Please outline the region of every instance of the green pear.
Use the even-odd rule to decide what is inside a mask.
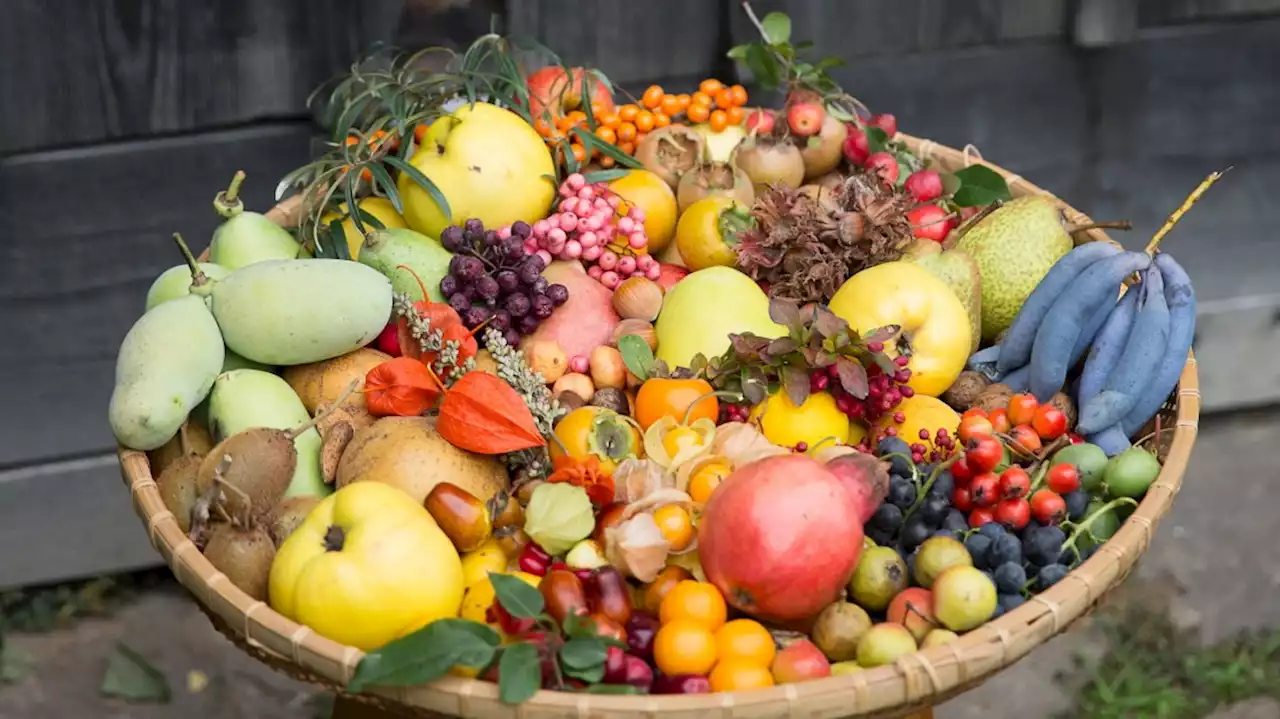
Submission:
[[[446,250],[439,241],[409,229],[389,228],[372,230],[367,236],[358,254],[358,261],[377,270],[390,279],[394,292],[409,295],[414,301],[427,300],[434,302],[446,302],[440,290],[440,282],[449,271],[449,267],[453,254]],[[427,296],[423,296],[424,288]]]
[[[983,284],[977,263],[967,252],[959,249],[952,249],[937,253],[918,256],[911,260],[944,281],[960,299],[970,320],[972,340],[971,353],[980,347],[981,334],[982,298]],[[936,242],[928,241],[936,246]]]
[[[942,252],[942,246],[939,242],[925,238],[915,238],[912,244],[908,246],[904,253],[904,259],[911,260],[925,256],[938,254]]]
[[[955,247],[970,254],[977,264],[981,275],[981,337],[990,341],[1010,326],[1026,299],[1056,261],[1072,249],[1074,244],[1061,211],[1052,199],[1044,196],[1027,196],[1010,201],[983,218],[960,237]]]
[[[730,345],[729,334],[749,332],[763,337],[776,338],[785,334],[787,329],[770,318],[768,297],[753,280],[734,268],[718,266],[695,271],[682,279],[665,294],[662,309],[654,325],[658,346],[656,356],[672,368],[689,367],[695,355],[701,354],[708,359],[722,355]]]

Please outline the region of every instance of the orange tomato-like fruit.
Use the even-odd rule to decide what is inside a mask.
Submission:
[[[723,83],[717,79],[713,78],[706,78],[699,85],[699,91],[708,96],[713,96],[722,89],[724,88]]]
[[[655,510],[652,516],[664,538],[669,542],[671,551],[679,552],[688,548],[692,542],[694,531],[692,520],[688,512],[682,507],[675,505],[666,505]]]
[[[710,115],[710,110],[708,106],[700,104],[692,104],[686,111],[687,116],[690,121],[696,123],[706,122]]]
[[[1035,410],[1040,406],[1034,395],[1022,393],[1014,395],[1010,398],[1007,411],[1009,420],[1013,425],[1030,425],[1033,419]]]
[[[691,580],[685,580],[680,582],[663,598],[659,613],[660,623],[665,624],[680,620],[686,620],[704,627],[709,631],[714,631],[724,625],[727,615],[727,607],[722,594],[713,584]]]
[[[690,478],[687,490],[693,502],[703,503],[707,502],[715,490],[732,471],[732,467],[726,462],[717,460],[708,463],[694,472]]]
[[[665,598],[680,582],[693,579],[692,575],[686,568],[670,565],[661,570],[652,582],[645,586],[643,590],[642,600],[637,605],[652,614],[659,615],[662,602]]]
[[[712,633],[706,626],[690,620],[675,620],[660,627],[654,639],[653,647],[655,664],[664,673],[669,676],[684,674],[704,675],[711,671],[716,662],[716,644]]]
[[[989,413],[988,418],[992,425],[993,431],[997,433],[1006,434],[1011,430],[1012,424],[1009,420],[1006,409],[1001,408],[994,410]]]
[[[768,665],[762,666],[752,662],[738,659],[720,660],[709,676],[710,687],[712,692],[723,692],[766,688],[774,685],[774,679]]]
[[[987,417],[977,416],[970,416],[961,420],[957,433],[959,438],[962,442],[967,443],[970,438],[976,435],[991,435],[994,431],[992,423]]]
[[[715,389],[703,379],[654,378],[645,381],[638,390],[636,398],[635,418],[642,428],[646,429],[664,416],[670,416],[678,423],[684,424],[687,413],[690,424],[697,419],[706,418],[716,422],[719,414],[719,404],[717,398],[711,394]]]
[[[726,623],[715,632],[717,655],[721,663],[732,660],[762,667],[768,671],[776,655],[777,651],[773,637],[765,627],[755,620],[747,619],[736,619]]]

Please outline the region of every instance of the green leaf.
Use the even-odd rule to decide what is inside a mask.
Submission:
[[[744,61],[748,54],[751,43],[745,43],[732,47],[726,54],[727,57],[736,61]]]
[[[110,658],[101,686],[101,693],[106,696],[124,699],[128,701],[168,703],[171,697],[170,688],[164,675],[137,653],[122,643],[117,643],[115,652]]]
[[[637,335],[625,335],[618,340],[618,348],[627,369],[633,374],[642,380],[647,379],[654,362],[654,354],[644,339]]]
[[[407,174],[414,182],[425,190],[438,207],[447,222],[452,220],[451,211],[447,200],[436,184],[411,164],[397,157],[387,156],[384,161],[401,172]]]
[[[497,601],[501,604],[502,608],[514,617],[518,618],[537,619],[542,615],[545,607],[545,602],[538,589],[511,575],[491,572],[489,576],[494,588]]]
[[[790,18],[786,14],[775,11],[769,13],[762,19],[761,24],[768,42],[775,45],[786,44],[790,39],[792,27]]]
[[[382,187],[387,197],[392,203],[398,213],[403,213],[403,208],[395,182],[381,163],[371,163],[368,168],[373,176],[376,184]],[[377,226],[381,228],[382,224]]]
[[[316,247],[315,256],[320,257],[326,256],[350,259],[350,254],[341,220],[335,219],[328,224],[328,236],[330,247],[326,248],[322,246]]]
[[[961,185],[954,195],[954,202],[961,207],[970,207],[983,206],[999,201],[1006,201],[1012,198],[1007,183],[1001,175],[985,165],[975,164],[957,171],[953,174],[960,180]]]
[[[778,87],[781,83],[782,75],[782,69],[778,60],[769,50],[758,44],[750,44],[748,48],[745,64],[758,83],[764,87],[770,89]]]
[[[866,126],[865,130],[868,139],[869,153],[875,153],[885,151],[889,139],[887,134],[882,128],[871,126]]]
[[[599,664],[590,667],[578,668],[565,666],[562,670],[565,675],[586,682],[598,682],[603,679],[605,672],[605,668],[603,664]]]
[[[587,615],[571,612],[566,615],[561,628],[567,637],[598,637],[596,622]]]
[[[561,646],[559,654],[562,664],[566,666],[581,669],[602,666],[606,660],[607,650],[606,645],[601,637],[577,637],[571,639]]]
[[[587,184],[594,184],[600,182],[609,182],[625,176],[631,172],[631,169],[625,168],[613,168],[584,173],[584,178]]]
[[[943,187],[943,192],[945,196],[953,196],[960,187],[961,183],[960,179],[951,173],[944,172],[940,172],[939,175],[941,179]]]
[[[642,693],[638,687],[627,684],[592,684],[582,690],[584,693],[606,695],[637,695]]]
[[[837,120],[841,122],[851,122],[854,120],[854,116],[843,108],[829,103],[826,108],[828,113],[832,115]]]
[[[842,58],[836,57],[827,57],[818,61],[815,65],[815,69],[819,71],[824,71],[831,68],[845,67],[846,63]]]
[[[502,702],[510,704],[519,704],[532,697],[541,688],[541,664],[536,646],[526,643],[516,643],[505,648],[502,652],[498,665],[499,677],[499,695]]]
[[[485,666],[490,662],[500,641],[498,634],[488,626],[477,622],[456,618],[435,620],[423,628],[365,655],[357,667],[347,688],[348,692],[357,693],[369,686],[410,686],[429,682],[444,675],[456,664],[472,667]]]

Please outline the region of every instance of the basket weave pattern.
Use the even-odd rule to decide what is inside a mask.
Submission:
[[[1024,605],[946,645],[903,656],[895,664],[800,684],[787,684],[751,692],[680,696],[615,696],[540,692],[523,705],[513,706],[499,702],[496,684],[449,676],[427,685],[407,688],[376,688],[355,698],[410,717],[524,718],[579,717],[658,717],[665,719],[780,717],[896,717],[930,706],[976,685],[1003,668],[1009,666],[1086,614],[1107,592],[1123,580],[1150,543],[1160,518],[1167,512],[1179,490],[1197,433],[1200,399],[1196,362],[1191,356],[1182,374],[1174,402],[1163,412],[1174,435],[1162,471],[1131,518],[1092,557],[1056,585],[1027,601]],[[359,650],[333,642],[289,620],[238,589],[200,554],[162,502],[145,453],[120,449],[122,475],[154,547],[222,634],[259,660],[298,679],[341,692],[363,655]],[[1049,193],[999,167],[978,159],[971,150],[960,151],[928,141],[900,135],[918,156],[949,172],[980,161],[1005,177],[1014,196]],[[267,215],[284,226],[296,225],[298,204],[286,201]],[[1076,242],[1112,241],[1099,229],[1079,233]],[[1070,221],[1084,223],[1089,218],[1059,201]]]

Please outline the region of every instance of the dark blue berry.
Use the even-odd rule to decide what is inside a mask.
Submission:
[[[513,292],[519,287],[520,283],[517,273],[511,270],[502,270],[496,274],[496,279],[502,292],[507,293]]]
[[[1064,499],[1067,508],[1068,516],[1071,521],[1079,521],[1085,517],[1088,507],[1091,498],[1087,490],[1080,489],[1066,495]]]
[[[559,284],[550,284],[545,291],[546,296],[557,306],[564,304],[567,300],[569,296],[569,290],[565,285]]]
[[[442,232],[440,238],[443,247],[450,252],[457,252],[461,246],[464,239],[462,228],[455,226],[448,226]]]
[[[531,297],[531,306],[533,315],[539,319],[545,319],[551,316],[555,308],[555,306],[551,299],[545,295],[538,294]]]
[[[953,508],[949,510],[943,521],[942,528],[949,529],[959,532],[966,532],[969,528],[967,519],[963,513]]]
[[[1069,568],[1061,564],[1053,563],[1041,568],[1037,574],[1035,586],[1038,591],[1043,591],[1062,580],[1069,572]]]
[[[521,239],[521,240],[526,239],[532,234],[532,228],[528,223],[522,220],[519,220],[511,225],[511,231],[512,235]]]
[[[471,300],[462,292],[453,293],[449,298],[449,306],[456,311],[460,316],[471,308]]]
[[[1027,576],[1025,570],[1021,564],[1011,562],[998,565],[993,572],[994,582],[998,591],[1002,593],[1016,594],[1020,592],[1027,581]]]
[[[1022,545],[1016,536],[1006,533],[994,539],[988,552],[988,563],[992,566],[998,566],[1005,563],[1016,563],[1021,564],[1023,559]]]
[[[471,218],[466,221],[463,228],[465,232],[473,235],[478,238],[484,235],[485,229],[483,221],[477,218]]]
[[[504,260],[508,263],[514,263],[526,256],[524,248],[523,242],[520,238],[513,236],[505,241],[502,252]]]
[[[915,501],[916,497],[916,490],[914,485],[911,481],[896,475],[891,477],[889,493],[887,498],[889,502],[897,506],[903,510],[910,508]]]
[[[947,469],[938,474],[929,490],[929,495],[939,497],[949,501],[954,491],[955,484],[953,475]]]
[[[1002,536],[1006,536],[1006,531],[1002,524],[996,523],[986,523],[979,528],[978,532],[983,535],[995,540]]]
[[[458,291],[459,286],[459,282],[457,278],[451,274],[447,274],[441,279],[439,287],[441,294],[445,297],[450,297]]]
[[[902,511],[898,506],[888,503],[883,503],[875,511],[869,521],[870,526],[891,534],[901,526],[903,517]]]
[[[982,569],[990,566],[989,551],[992,545],[992,540],[988,537],[979,533],[976,533],[966,538],[964,542],[964,546],[969,553],[975,567]]]
[[[954,530],[944,529],[938,529],[930,536],[935,537],[944,537],[952,539],[958,539],[958,535]]]
[[[531,291],[534,293],[543,294],[549,287],[549,283],[545,277],[539,276],[531,285]]]
[[[892,532],[885,531],[868,525],[869,528],[866,531],[866,536],[870,537],[878,546],[887,546],[893,542]]]
[[[536,331],[540,323],[539,319],[534,315],[528,314],[519,319],[517,328],[520,334],[525,335],[531,334]]]
[[[1019,593],[1002,593],[997,595],[997,607],[1005,612],[1011,611],[1025,603],[1025,598]]]
[[[520,318],[524,317],[530,312],[531,306],[529,298],[522,294],[514,294],[507,297],[505,301],[505,308],[513,318]]]
[[[927,497],[918,509],[921,516],[928,525],[935,528],[940,527],[947,514],[951,507],[948,501],[939,497]]]
[[[462,315],[463,322],[469,328],[475,328],[489,319],[491,315],[490,311],[482,307],[473,306]]]
[[[509,346],[513,348],[518,348],[521,340],[521,335],[516,329],[508,329],[504,334],[504,338]]]
[[[512,318],[509,312],[505,310],[499,310],[494,313],[489,325],[501,332],[504,332],[511,328]]]
[[[497,232],[492,230],[487,230],[483,236],[483,242],[485,246],[491,248],[499,246],[503,240],[499,238]]]
[[[528,286],[533,285],[535,281],[541,277],[541,260],[535,255],[529,257],[522,263],[517,271],[520,282]]]
[[[465,282],[473,282],[479,279],[484,273],[484,265],[478,258],[467,256],[463,256],[459,261],[459,265],[456,274],[459,278]]]
[[[494,277],[487,275],[479,277],[476,281],[476,288],[477,296],[483,300],[491,300],[496,298],[500,292],[500,287],[498,282]]]
[[[1065,534],[1060,527],[1053,525],[1040,525],[1032,522],[1023,533],[1022,546],[1023,554],[1028,561],[1036,565],[1043,566],[1055,563],[1060,555],[1062,545],[1065,540]]]
[[[930,537],[933,531],[918,515],[914,515],[905,521],[901,534],[901,540],[903,547],[909,551],[913,550]]]
[[[1079,562],[1079,552],[1074,546],[1063,548],[1057,560],[1058,564],[1065,565],[1069,567],[1074,566]]]

